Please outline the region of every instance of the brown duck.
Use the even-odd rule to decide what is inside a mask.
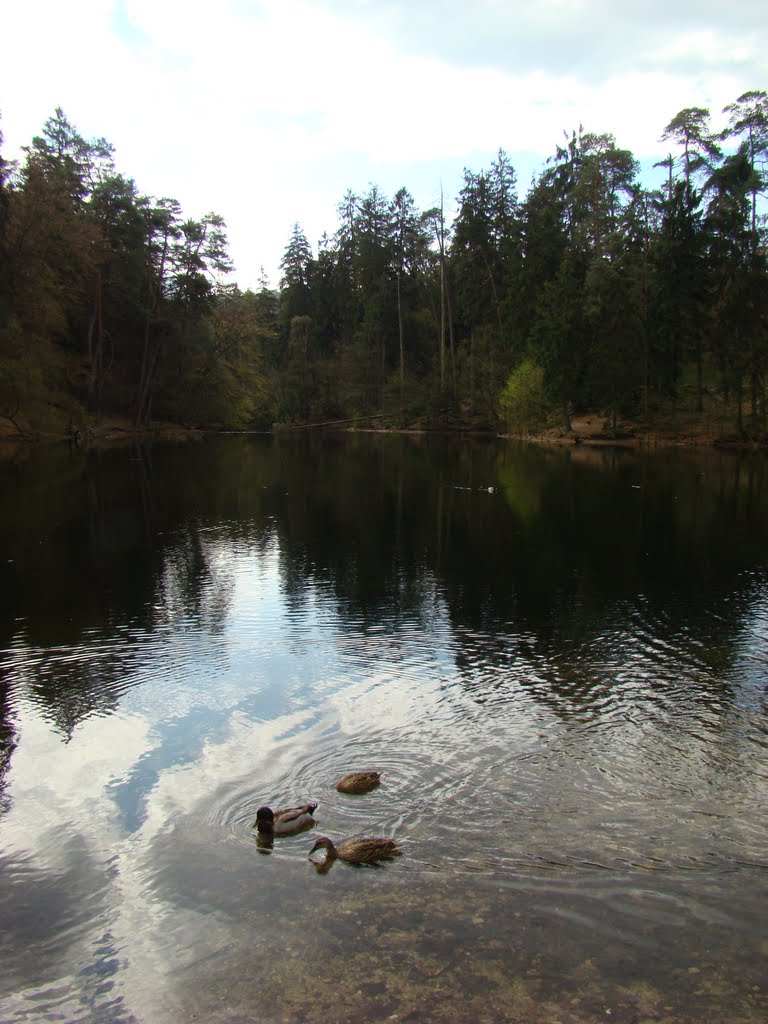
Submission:
[[[356,771],[346,774],[338,780],[335,787],[337,791],[349,794],[363,794],[368,792],[380,785],[381,773],[377,771],[369,770],[367,771]]]
[[[310,852],[310,855],[320,848],[327,850],[326,861],[338,859],[354,864],[375,864],[381,861],[389,861],[402,854],[402,850],[394,840],[380,837],[370,838],[358,838],[345,840],[335,845],[330,838],[323,836],[318,838]]]

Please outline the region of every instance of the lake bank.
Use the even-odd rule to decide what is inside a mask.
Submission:
[[[619,420],[615,434],[608,419],[599,413],[589,412],[572,416],[570,432],[560,426],[533,433],[493,432],[455,427],[431,427],[418,423],[404,427],[351,426],[348,420],[336,427],[333,423],[281,425],[273,430],[273,434],[305,433],[313,431],[334,431],[356,433],[464,436],[492,436],[544,446],[575,446],[644,448],[726,448],[747,451],[768,449],[768,436],[739,436],[722,421],[705,415],[682,414],[672,423],[668,418],[651,423],[626,418]],[[11,422],[0,420],[0,446],[68,443],[74,446],[133,443],[139,441],[184,442],[202,440],[205,436],[239,434],[245,435],[271,433],[267,431],[245,431],[215,430],[160,421],[140,428],[126,419],[112,418],[99,424],[78,425],[66,432],[23,431]]]
[[[597,413],[586,413],[572,417],[570,433],[561,427],[550,428],[539,433],[525,434],[506,434],[502,436],[548,446],[562,446],[585,445],[594,447],[663,448],[728,448],[747,451],[765,449],[768,445],[768,439],[761,437],[738,436],[734,431],[725,429],[724,424],[715,422],[710,417],[682,416],[678,422],[661,421],[655,424],[642,423],[636,420],[620,419],[614,434],[609,420]]]

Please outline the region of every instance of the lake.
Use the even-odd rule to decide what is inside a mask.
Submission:
[[[181,1022],[445,1022],[742,1024],[768,1020],[768,714],[768,460],[748,453],[533,448],[503,441],[352,434],[337,436],[218,437],[197,442],[69,450],[65,445],[3,451],[0,466],[0,1021],[177,1024]],[[384,867],[317,866],[307,856],[318,836],[395,836],[405,854]],[[316,829],[261,845],[252,827],[257,807],[317,800]],[[382,771],[381,787],[362,797],[335,792],[338,776],[359,767]]]

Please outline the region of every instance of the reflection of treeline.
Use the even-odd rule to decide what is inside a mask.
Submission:
[[[260,484],[251,494],[261,512],[254,522],[272,523],[281,555],[282,585],[300,591],[320,580],[329,585],[338,605],[375,624],[394,597],[406,613],[417,614],[423,600],[431,608],[436,587],[453,621],[470,625],[520,616],[534,629],[557,631],[585,614],[594,622],[610,604],[642,594],[654,601],[675,593],[682,614],[691,617],[719,585],[735,586],[741,574],[766,563],[768,547],[760,525],[768,503],[768,466],[758,458],[675,455],[658,456],[594,451],[594,463],[582,463],[578,450],[546,451],[497,443],[422,442],[414,437],[357,435],[340,443],[330,439],[247,445],[248,461]],[[239,471],[239,480],[251,479],[251,472]]]
[[[487,171],[466,171],[453,222],[447,223],[443,205],[421,212],[405,187],[388,200],[374,184],[364,196],[347,191],[338,207],[338,226],[314,251],[297,223],[283,255],[281,288],[244,292],[221,281],[231,268],[224,225],[216,214],[185,220],[176,201],[146,197],[115,168],[107,141],[83,139],[59,109],[33,141],[20,168],[0,163],[0,252],[5,270],[0,286],[0,414],[22,427],[77,423],[109,413],[130,416],[140,425],[154,417],[207,426],[251,427],[373,416],[395,423],[499,425],[533,430],[555,417],[568,427],[572,411],[585,408],[650,417],[682,400],[695,411],[714,410],[731,429],[765,432],[768,299],[764,219],[759,208],[768,157],[768,96],[752,90],[727,107],[728,128],[716,135],[703,108],[685,108],[668,123],[661,136],[670,145],[662,187],[650,190],[640,183],[638,162],[609,135],[575,131],[553,155],[521,200],[514,170],[502,149]]]
[[[68,737],[82,718],[115,710],[129,678],[135,679],[145,645],[162,647],[164,636],[173,634],[181,621],[209,636],[220,632],[231,600],[230,580],[195,519],[195,499],[201,496],[198,477],[172,446],[155,451],[140,445],[127,450],[72,452],[58,445],[28,449],[19,463],[0,463],[0,491],[10,496],[0,507],[0,565],[3,585],[0,589],[0,649],[10,653],[0,657],[0,695],[7,698],[6,722],[11,723],[17,687]],[[216,466],[209,464],[213,483],[225,499],[231,480],[222,481]],[[0,752],[7,746],[0,732]],[[215,516],[216,503],[205,511]]]
[[[768,467],[762,460],[731,455],[676,458],[593,452],[594,464],[573,457],[579,449],[549,451],[484,441],[462,444],[407,436],[358,434],[345,437],[224,438],[191,445],[81,452],[46,446],[30,450],[24,463],[0,465],[0,489],[14,498],[0,504],[0,648],[42,652],[33,672],[24,678],[25,693],[68,735],[83,717],[116,709],[128,679],[136,680],[144,643],[158,649],[182,627],[216,643],[225,628],[234,586],[234,560],[226,554],[276,555],[280,589],[293,610],[310,601],[326,611],[329,628],[382,631],[396,644],[400,625],[431,631],[436,616],[451,629],[450,646],[460,666],[465,636],[498,636],[500,664],[512,637],[546,651],[572,651],[615,624],[616,610],[640,600],[661,611],[669,630],[685,629],[711,647],[715,603],[722,658],[727,658],[750,603],[744,576],[766,564],[765,509],[768,502]],[[0,750],[13,742],[13,692],[3,713],[9,729]]]

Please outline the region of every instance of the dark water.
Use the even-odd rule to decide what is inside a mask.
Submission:
[[[0,480],[0,1020],[168,1024],[190,1021],[631,1022],[765,1022],[768,900],[768,461],[748,456],[545,451],[489,441],[465,444],[400,437],[353,436],[321,439],[224,438],[196,444],[71,453],[62,447],[4,454]],[[250,828],[257,806],[316,798],[319,835],[396,835],[406,851],[399,861],[376,870],[336,863],[323,875],[308,860],[312,832],[259,849]],[[382,787],[363,798],[335,793],[337,775],[358,766],[382,769]]]

